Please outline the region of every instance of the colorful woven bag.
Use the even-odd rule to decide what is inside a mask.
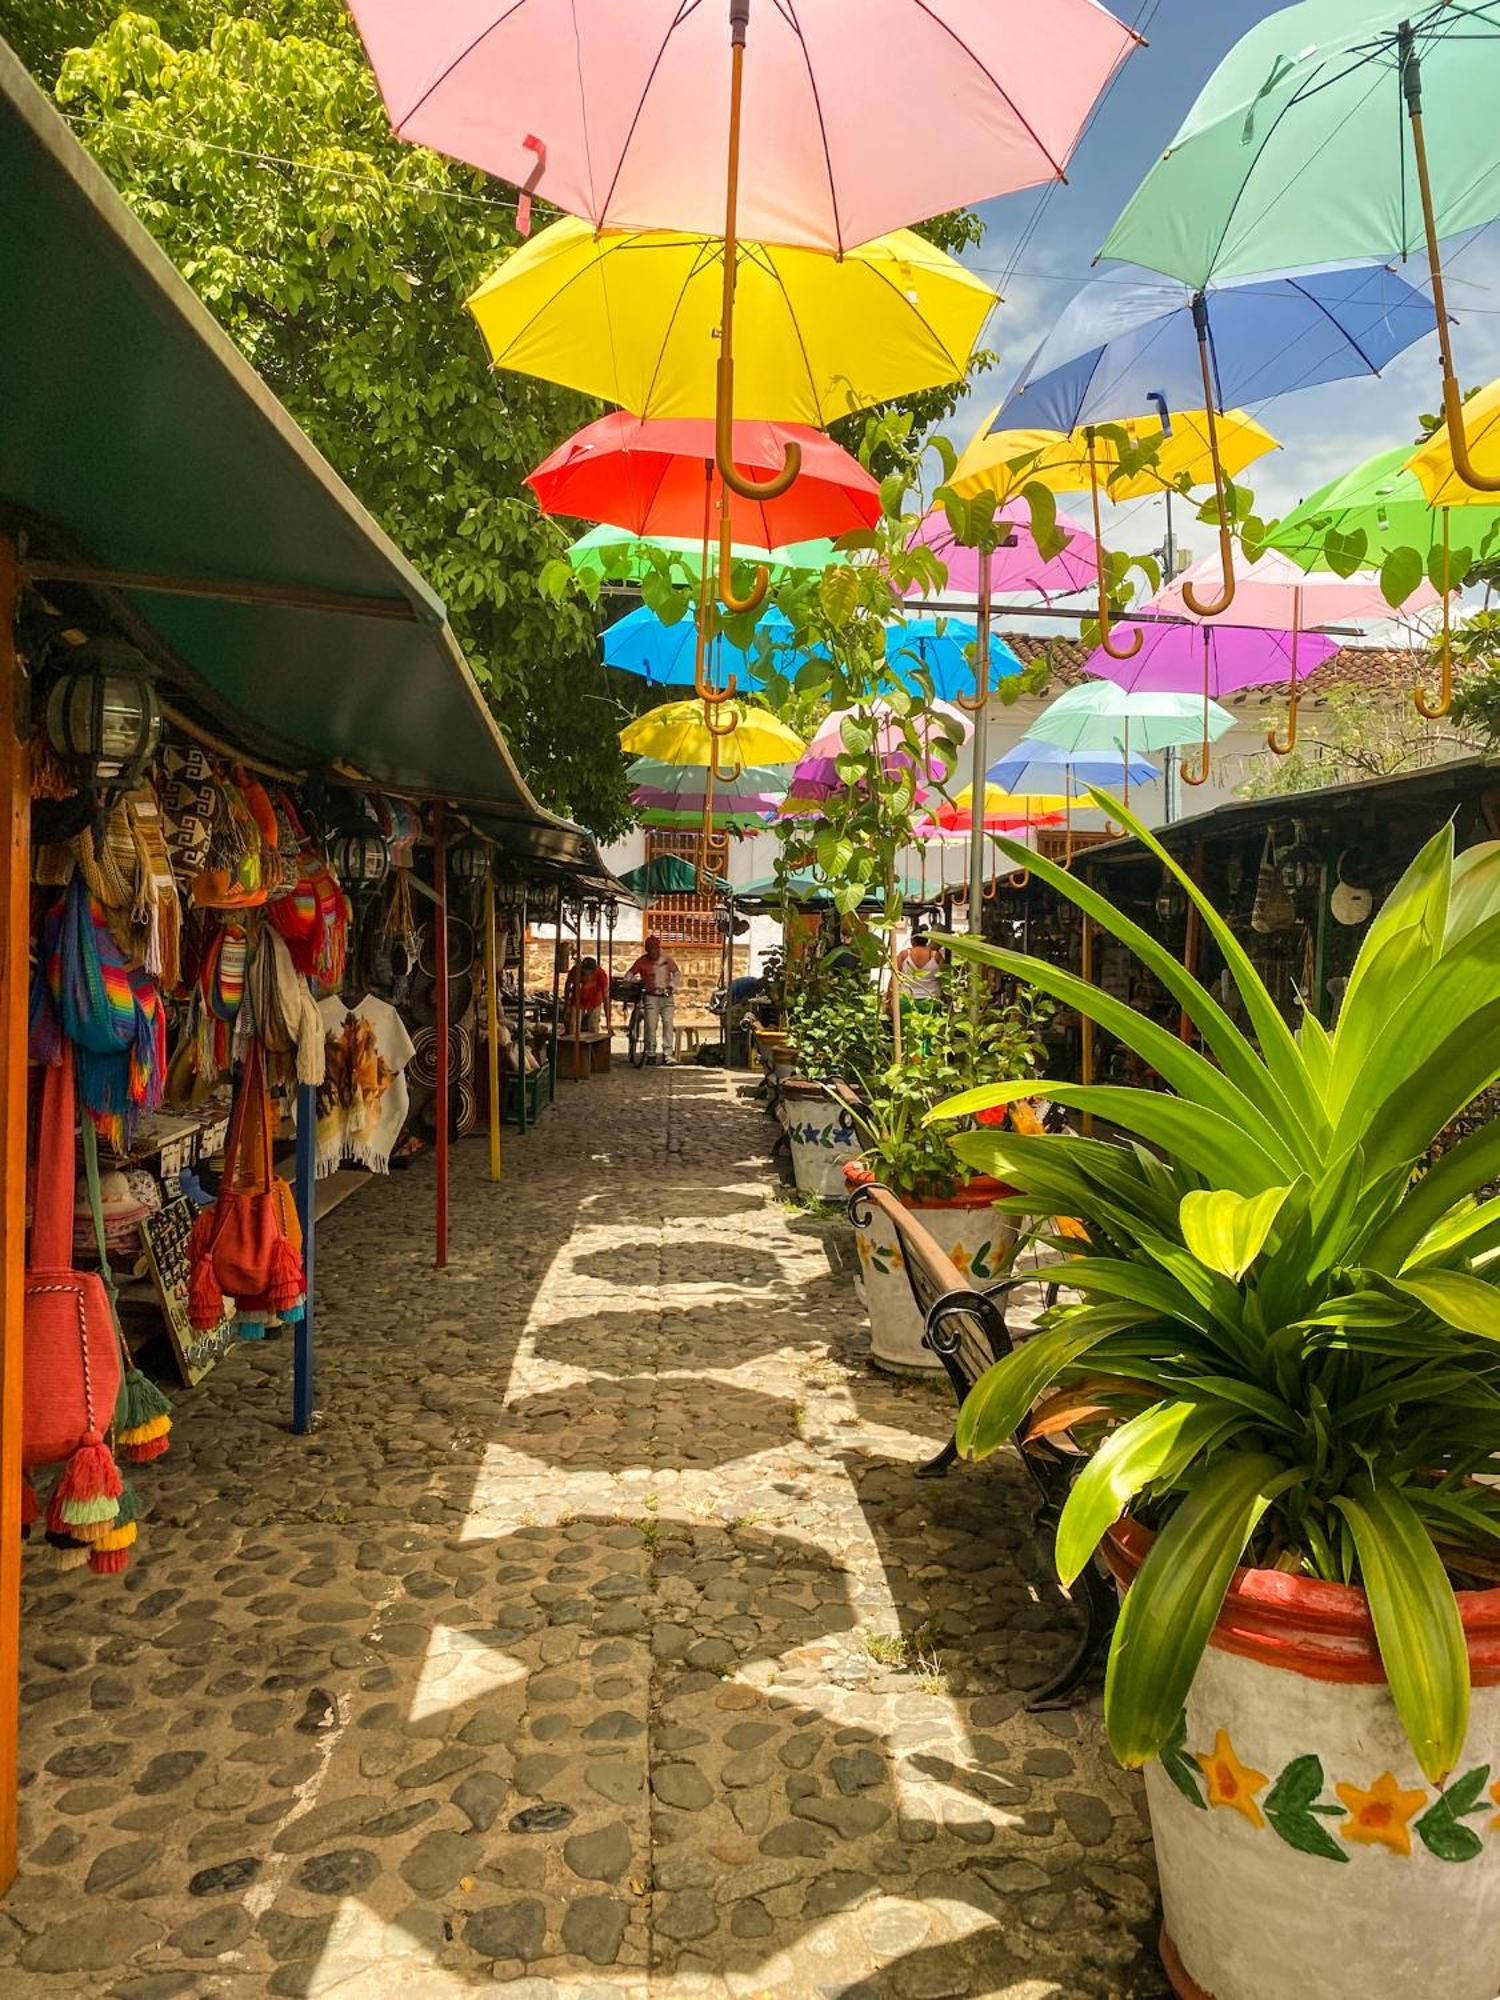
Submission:
[[[28,1468],[66,1461],[48,1510],[48,1532],[79,1547],[109,1534],[118,1515],[124,1483],[104,1438],[121,1389],[120,1349],[102,1276],[77,1270],[71,1263],[74,1184],[75,1083],[72,1047],[65,1039],[57,1061],[45,1070],[37,1136],[30,1260],[24,1283],[22,1462]]]
[[[259,1339],[268,1318],[299,1319],[305,1309],[306,1281],[301,1251],[302,1235],[292,1190],[272,1169],[270,1104],[261,1044],[251,1039],[230,1124],[218,1197],[196,1220],[188,1242],[190,1322],[204,1332],[219,1324],[226,1296],[234,1300],[243,1337]]]

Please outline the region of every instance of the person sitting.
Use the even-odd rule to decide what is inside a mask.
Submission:
[[[601,1027],[601,1014],[609,993],[609,978],[593,956],[584,956],[570,969],[564,991],[564,1003],[567,1010],[569,1031],[594,1032]]]

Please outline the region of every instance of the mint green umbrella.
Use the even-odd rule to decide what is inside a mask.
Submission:
[[[1470,462],[1444,299],[1440,239],[1500,217],[1500,19],[1493,5],[1444,0],[1304,0],[1264,18],[1229,51],[1113,228],[1100,253],[1176,276],[1196,290],[1232,278],[1427,253],[1441,357],[1444,412],[1460,477],[1480,491],[1500,491],[1500,479],[1477,477]],[[1205,325],[1199,328],[1205,386],[1211,380],[1212,358]],[[1233,595],[1233,570],[1226,564],[1225,604]]]
[[[608,581],[637,583],[656,570],[649,553],[653,549],[672,557],[673,567],[685,582],[699,583],[701,546],[698,540],[678,537],[639,538],[628,530],[604,524],[589,531],[570,545],[567,557],[576,574],[591,574]],[[838,559],[831,539],[816,539],[781,546],[770,553],[737,543],[732,548],[733,559],[750,563],[766,563],[776,584],[795,573],[819,573]]]
[[[1101,679],[1079,684],[1057,697],[1029,726],[1030,738],[1072,752],[1118,752],[1128,767],[1132,752],[1152,752],[1199,741],[1203,735],[1214,741],[1234,726],[1234,718],[1218,703],[1193,693],[1152,690],[1128,691],[1112,681]]]

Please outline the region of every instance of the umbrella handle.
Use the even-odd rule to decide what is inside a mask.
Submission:
[[[1297,742],[1299,700],[1298,668],[1297,652],[1301,620],[1302,592],[1300,587],[1294,591],[1294,614],[1292,636],[1291,666],[1285,734],[1284,739],[1274,725],[1267,735],[1267,745],[1275,756],[1289,755]]]
[[[729,611],[740,613],[757,611],[764,602],[769,590],[770,574],[767,566],[758,564],[750,591],[743,599],[734,593],[732,581],[732,529],[729,509],[726,505],[721,508],[717,595]]]
[[[1211,765],[1211,749],[1209,740],[1206,735],[1201,745],[1201,769],[1196,772],[1191,771],[1185,761],[1179,760],[1179,776],[1186,785],[1197,787],[1206,784],[1210,775]]]
[[[1219,617],[1232,604],[1236,591],[1232,530],[1226,514],[1224,480],[1217,428],[1215,384],[1210,364],[1209,333],[1206,301],[1201,291],[1193,300],[1193,317],[1197,335],[1209,446],[1219,518],[1219,540],[1222,584],[1221,593],[1216,600],[1200,599],[1191,583],[1183,584],[1183,602],[1195,618]]]
[[[1449,511],[1444,507],[1443,515],[1444,588],[1442,602],[1442,630],[1440,654],[1440,686],[1436,703],[1429,702],[1424,688],[1419,685],[1413,689],[1413,700],[1418,713],[1426,720],[1437,720],[1448,714],[1452,700],[1451,601],[1449,590]]]
[[[1113,644],[1104,566],[1101,560],[1097,569],[1097,617],[1100,647],[1110,658],[1120,661],[1130,660],[1139,652],[1143,643],[1143,633],[1138,629],[1132,634],[1130,643],[1122,650]],[[1085,429],[1088,449],[1094,542],[1101,555],[1103,550],[1095,430],[1092,424]]]
[[[1018,891],[1028,886],[1031,880],[1032,871],[1027,867],[1013,872],[1006,878],[1009,887]]]

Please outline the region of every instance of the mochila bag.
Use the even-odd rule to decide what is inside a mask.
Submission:
[[[260,1338],[268,1318],[299,1319],[305,1307],[306,1284],[300,1222],[290,1187],[272,1169],[270,1103],[260,1042],[251,1040],[227,1137],[220,1191],[215,1203],[198,1217],[189,1239],[189,1318],[194,1328],[206,1332],[220,1323],[226,1297],[234,1300],[243,1338]]]
[[[22,1463],[28,1468],[67,1461],[48,1508],[48,1533],[77,1547],[106,1537],[116,1521],[124,1483],[103,1435],[113,1416],[121,1385],[120,1351],[105,1285],[99,1273],[78,1271],[72,1264],[76,1099],[72,1044],[64,1037],[58,1060],[45,1069],[37,1136],[30,1260],[24,1281]]]

